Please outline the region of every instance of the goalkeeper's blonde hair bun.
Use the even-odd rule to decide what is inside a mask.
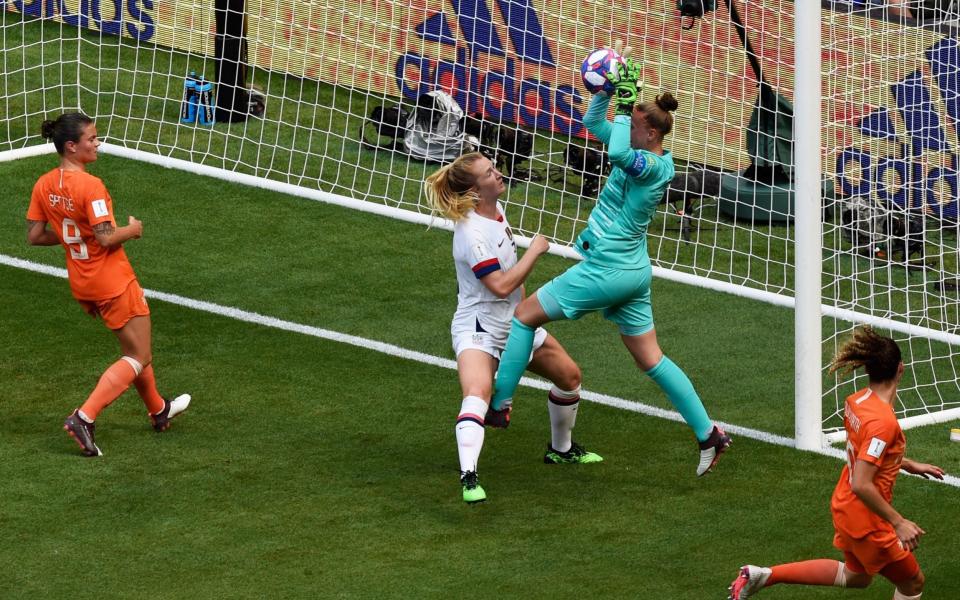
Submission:
[[[653,102],[645,102],[637,104],[636,109],[645,114],[650,125],[658,131],[663,138],[672,131],[673,121],[673,115],[670,113],[678,108],[678,102],[671,92],[663,92],[657,96]]]
[[[667,112],[673,112],[678,108],[679,104],[675,97],[669,92],[664,92],[656,97],[655,102],[658,107]]]

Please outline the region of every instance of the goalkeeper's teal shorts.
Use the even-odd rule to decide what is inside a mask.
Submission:
[[[575,320],[591,312],[601,310],[605,318],[618,325],[621,334],[631,336],[647,333],[654,328],[650,288],[652,270],[649,265],[640,269],[624,270],[597,265],[587,261],[582,261],[549,282],[537,291],[537,299],[550,320],[570,319]]]

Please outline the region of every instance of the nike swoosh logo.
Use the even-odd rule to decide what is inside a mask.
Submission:
[[[498,243],[498,247],[501,247],[503,244],[505,240],[504,238],[503,240],[502,240]]]

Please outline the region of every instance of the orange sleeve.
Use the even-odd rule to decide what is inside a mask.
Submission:
[[[112,208],[112,200],[103,183],[99,178],[91,177],[89,183],[85,186],[83,202],[89,225],[92,227],[100,223],[109,222],[116,225]]]
[[[33,221],[42,221],[46,222],[48,219],[45,212],[44,212],[42,203],[44,199],[40,183],[39,180],[35,185],[32,192],[29,206],[26,218]]]
[[[874,419],[864,423],[861,435],[861,444],[856,458],[873,464],[880,464],[888,448],[894,443],[896,436],[896,421],[891,422],[887,419]]]

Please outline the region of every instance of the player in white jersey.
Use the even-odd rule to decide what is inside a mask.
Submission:
[[[505,190],[503,177],[490,160],[477,152],[461,156],[426,178],[426,192],[434,210],[455,222],[453,252],[458,282],[458,307],[450,326],[463,396],[456,426],[463,498],[466,503],[484,502],[486,495],[477,478],[477,465],[484,438],[484,426],[505,427],[509,424],[509,411],[488,412],[494,377],[509,331],[514,310],[523,297],[523,284],[538,257],[548,250],[548,242],[541,236],[536,236],[525,254],[518,261],[515,242],[498,198]],[[580,394],[580,369],[558,341],[541,328],[537,330],[528,369],[554,382],[548,397],[552,436],[543,461],[548,464],[560,464],[600,462],[602,458],[572,441]]]

